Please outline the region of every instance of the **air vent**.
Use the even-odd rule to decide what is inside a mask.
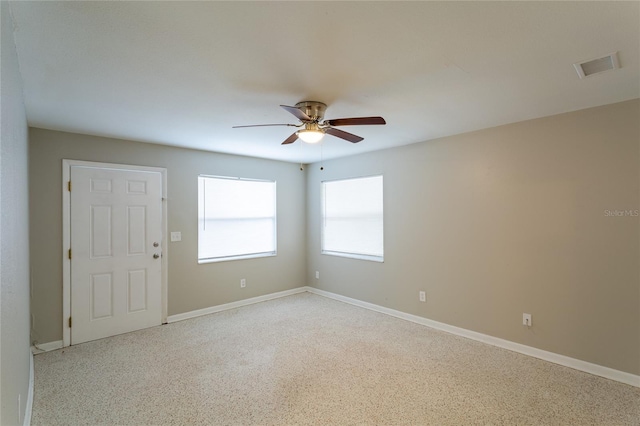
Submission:
[[[575,63],[574,66],[578,74],[581,79],[589,76],[620,68],[617,53],[617,52],[603,57],[580,63]]]

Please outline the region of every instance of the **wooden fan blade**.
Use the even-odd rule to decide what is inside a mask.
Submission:
[[[232,128],[237,128],[256,127],[277,126],[289,126],[298,127],[297,125],[291,124],[259,124],[257,125],[248,125],[232,126]]]
[[[292,106],[280,105],[281,107],[302,121],[311,121],[312,119],[306,114],[299,109],[295,107]]]
[[[323,123],[333,126],[360,125],[383,125],[387,123],[383,118],[378,116],[372,117],[366,117],[344,118],[328,120]]]
[[[327,128],[324,130],[326,134],[327,133],[337,137],[348,141],[353,143],[357,143],[365,139],[361,137],[338,129],[332,128]]]
[[[290,144],[296,141],[298,138],[297,132],[295,132],[290,136],[283,142],[282,141],[282,145],[289,144]]]

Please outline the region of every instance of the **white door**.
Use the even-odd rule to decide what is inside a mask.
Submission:
[[[71,180],[70,205],[71,245],[71,345],[162,324],[162,311],[161,283],[162,211],[162,180],[160,172],[125,170],[72,165],[70,172]]]

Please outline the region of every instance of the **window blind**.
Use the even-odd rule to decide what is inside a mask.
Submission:
[[[383,176],[378,176],[329,181],[322,182],[323,209],[322,220],[322,253],[340,255],[382,261],[384,253],[383,234]]]
[[[276,182],[219,177],[198,176],[198,258],[200,262],[226,260],[251,257],[276,255]]]

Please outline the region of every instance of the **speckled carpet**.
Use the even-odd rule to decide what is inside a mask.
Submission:
[[[301,294],[67,348],[35,356],[35,386],[32,425],[144,425],[326,425],[363,424],[406,425],[640,425],[640,389],[353,306],[308,293]]]

